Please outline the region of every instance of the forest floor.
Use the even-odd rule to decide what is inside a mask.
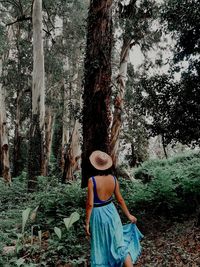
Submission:
[[[196,227],[196,220],[192,218],[185,221],[180,222],[168,220],[162,217],[157,217],[156,219],[150,218],[149,220],[145,219],[139,223],[138,227],[145,236],[141,242],[142,246],[142,253],[135,267],[180,267],[184,266],[189,267],[196,267],[200,266],[200,227]],[[78,265],[64,264],[66,265],[58,264],[54,264],[57,267],[87,266],[82,263]],[[1,221],[1,226],[8,224],[9,219],[8,216],[5,220]],[[36,265],[39,267],[41,265]],[[12,215],[14,214],[12,211]],[[4,267],[3,265],[0,266]]]
[[[200,266],[200,227],[196,227],[196,220],[191,218],[181,222],[167,220],[163,218],[156,218],[155,220],[151,219],[147,221],[142,222],[142,226],[141,231],[144,227],[145,236],[141,243],[143,248],[142,253],[137,264],[134,266],[139,267],[180,267],[184,266],[189,267],[196,267]]]
[[[14,267],[18,266],[23,267],[62,267],[87,266],[82,262],[89,262],[89,243],[85,236],[84,227],[85,208],[80,206],[82,199],[79,195],[80,194],[79,183],[74,187],[69,187],[69,193],[67,187],[61,188],[52,187],[53,191],[41,192],[37,193],[40,201],[47,203],[45,214],[43,208],[38,215],[38,225],[42,225],[42,233],[45,234],[51,229],[51,234],[42,237],[42,246],[38,245],[38,239],[34,241],[34,246],[30,246],[30,240],[24,245],[20,247],[21,243],[17,244],[17,234],[21,234],[22,218],[22,211],[29,207],[35,207],[39,204],[35,199],[36,195],[31,197],[24,193],[24,189],[16,187],[12,188],[7,188],[0,184],[0,267]],[[195,216],[181,215],[173,219],[170,215],[164,217],[149,213],[144,212],[136,213],[138,220],[138,227],[144,235],[144,239],[141,241],[142,249],[141,255],[135,267],[196,267],[200,266],[200,227]],[[75,210],[79,211],[82,219],[74,225],[64,238],[60,241],[53,231],[53,226],[60,226],[63,214],[70,214]],[[60,216],[51,223],[47,221],[52,218],[47,211],[51,211],[52,207],[58,213],[52,215]],[[10,255],[2,253],[7,249],[17,250],[17,245],[20,252],[16,254],[16,252]],[[30,238],[30,222],[26,227],[26,235]],[[62,264],[70,261],[73,262],[79,262],[79,264]],[[75,202],[75,198],[78,203],[76,207],[71,205]],[[21,264],[20,259],[25,261]],[[39,264],[42,260],[43,264]]]

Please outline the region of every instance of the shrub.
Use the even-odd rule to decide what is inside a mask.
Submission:
[[[131,196],[127,197],[129,203],[138,208],[144,207],[142,208],[150,209],[154,212],[160,212],[164,214],[172,214],[191,213],[196,211],[200,204],[200,153],[192,153],[165,160],[153,160],[146,162],[140,167],[135,170],[134,174],[136,179],[131,186],[129,184],[129,193]],[[130,193],[131,189],[133,193]]]

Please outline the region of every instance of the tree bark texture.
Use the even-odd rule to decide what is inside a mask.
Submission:
[[[19,175],[22,170],[22,168],[20,162],[20,151],[21,143],[20,126],[20,100],[22,96],[22,92],[17,91],[16,106],[16,110],[15,125],[14,140],[13,157],[13,177],[15,177]]]
[[[52,113],[51,107],[47,107],[46,109],[45,124],[45,152],[44,163],[42,167],[42,174],[43,176],[47,176],[48,174],[48,169],[51,151],[52,143],[52,139],[54,124],[54,119],[55,119],[53,114]]]
[[[30,132],[30,138],[28,170],[29,177],[28,186],[28,191],[32,192],[37,190],[37,176],[42,174],[42,169],[44,169],[44,146],[45,148],[44,139],[45,141],[44,134],[45,136],[44,129],[45,105],[44,102],[45,93],[44,74],[44,54],[43,50],[42,27],[42,0],[34,0],[33,5],[33,12],[32,16],[33,28],[33,68],[32,91],[32,114]]]
[[[164,134],[162,134],[161,137],[162,144],[164,153],[166,160],[168,157],[166,147]]]
[[[64,183],[70,180],[75,180],[74,172],[80,168],[79,163],[81,155],[80,138],[80,124],[77,118],[77,114],[72,114],[72,110],[69,108],[71,104],[74,108],[79,105],[80,107],[82,102],[77,100],[76,95],[78,95],[78,71],[79,65],[75,69],[75,73],[73,76],[72,80],[69,85],[69,90],[65,87],[64,107],[63,114],[63,127],[62,150],[62,163],[63,169],[62,167],[63,172],[62,181]],[[78,62],[78,54],[76,62]]]
[[[0,83],[0,157],[1,171],[5,182],[9,184],[11,183],[10,165],[9,156],[9,145],[8,140],[7,121],[6,115],[5,100],[5,90],[3,87],[1,81]],[[2,59],[0,59],[0,76],[2,76]]]
[[[66,146],[63,155],[64,153],[64,169],[63,173],[62,182],[64,183],[70,180],[75,180],[74,172],[80,168],[79,165],[79,161],[81,156],[80,145],[80,124],[78,120],[76,120],[74,126],[73,132],[72,133],[71,138],[67,146]]]
[[[45,80],[44,59],[43,43],[42,32],[42,0],[34,0],[33,5],[33,19],[32,17],[33,25],[33,71],[32,100],[32,113],[35,114],[39,114],[39,119],[40,129],[43,129],[44,125],[45,111]]]
[[[62,101],[63,105],[62,124],[62,145],[61,152],[62,150],[61,161],[61,165],[62,173],[64,173],[65,163],[66,159],[67,147],[69,146],[70,134],[70,120],[69,101],[69,97],[70,91],[64,78],[63,81],[63,97]],[[63,177],[62,180],[63,182]]]
[[[111,118],[110,107],[111,85],[111,52],[113,39],[112,30],[112,0],[96,0],[90,2],[89,14],[88,15],[87,38],[87,42],[85,62],[84,92],[83,97],[83,135],[82,158],[82,187],[87,186],[88,179],[91,175],[95,175],[94,170],[89,161],[90,154],[95,150],[101,150],[110,153],[109,135]]]
[[[119,137],[122,124],[123,104],[126,86],[127,76],[127,70],[129,58],[129,54],[132,46],[136,44],[141,37],[137,37],[136,34],[133,38],[133,34],[129,25],[130,21],[131,20],[135,19],[136,5],[136,0],[130,0],[128,5],[125,5],[119,1],[119,8],[120,6],[119,13],[120,18],[125,25],[123,35],[122,33],[123,39],[123,43],[120,56],[120,60],[119,73],[117,79],[117,87],[118,91],[114,103],[114,107],[113,120],[111,132],[111,154],[113,161],[114,166],[116,167],[118,160],[119,145],[120,141]]]
[[[127,76],[127,69],[129,57],[130,48],[131,40],[125,41],[127,40],[124,40],[121,52],[120,61],[119,73],[117,79],[117,88],[118,92],[114,102],[114,109],[112,126],[111,131],[111,140],[110,144],[111,148],[111,158],[112,156],[114,166],[118,165],[117,164],[118,155],[119,141],[119,137],[122,124],[123,103],[124,99],[125,92],[125,88]]]
[[[53,130],[52,145],[52,153],[56,161],[56,166],[55,171],[60,175],[62,172],[62,135],[63,131],[62,126],[63,128],[62,115],[62,110],[61,112],[57,111],[56,115],[55,113],[55,118]]]
[[[40,121],[39,114],[34,114],[32,115],[30,131],[29,150],[28,170],[28,192],[33,192],[37,190],[37,176],[41,175],[42,173],[42,162],[44,157],[43,152],[43,142],[42,144],[43,134],[40,128]]]
[[[21,171],[23,170],[23,166],[20,154],[22,137],[21,136],[20,131],[21,127],[20,123],[21,115],[21,105],[20,105],[23,93],[23,91],[22,93],[23,87],[21,79],[21,77],[16,84],[17,88],[16,87],[17,95],[15,105],[16,105],[15,122],[14,139],[13,158],[13,177],[19,176]],[[22,34],[21,27],[20,25],[16,25],[16,40],[17,56],[18,60],[17,65],[17,71],[20,78],[22,74],[21,60],[22,61],[21,45],[20,45]]]

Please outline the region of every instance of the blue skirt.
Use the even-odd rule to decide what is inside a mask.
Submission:
[[[135,224],[129,223],[131,224],[122,225],[121,220],[114,204],[111,202],[110,204],[101,207],[93,208],[90,221],[91,243],[91,267],[122,267],[126,257],[130,254],[133,263],[136,262],[141,252],[140,240],[143,236]]]

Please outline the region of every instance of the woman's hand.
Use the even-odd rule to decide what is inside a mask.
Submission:
[[[86,224],[85,228],[86,232],[86,235],[89,236],[90,236],[89,225],[90,224]]]
[[[130,214],[128,217],[128,218],[132,223],[136,223],[137,222],[137,218],[134,216]]]

